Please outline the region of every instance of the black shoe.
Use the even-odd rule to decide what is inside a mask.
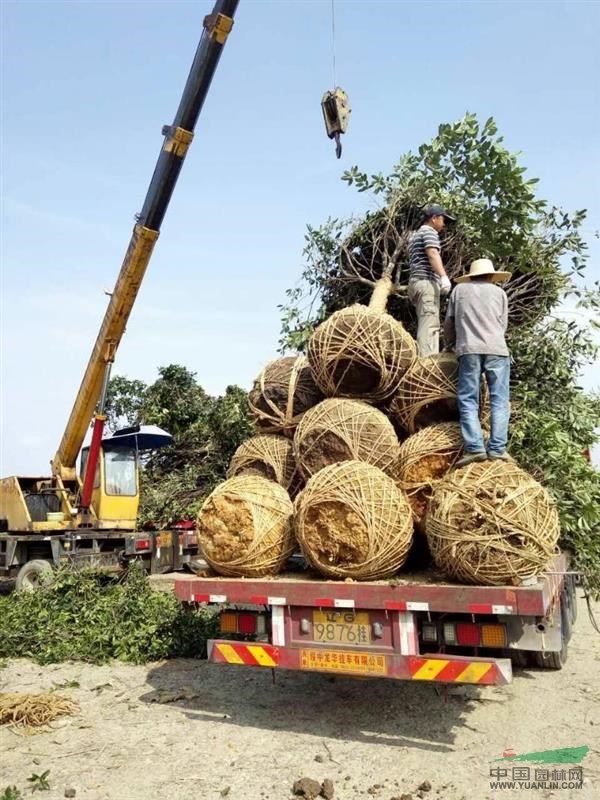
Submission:
[[[487,453],[484,451],[480,451],[478,452],[467,452],[454,464],[455,468],[460,468],[467,465],[472,463],[486,461],[488,457]]]

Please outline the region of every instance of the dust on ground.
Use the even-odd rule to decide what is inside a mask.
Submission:
[[[0,727],[0,795],[6,786],[16,785],[26,798],[32,795],[28,777],[48,771],[49,790],[38,794],[42,800],[54,800],[75,794],[76,800],[216,800],[290,800],[294,783],[303,778],[332,781],[335,800],[417,798],[432,800],[504,800],[531,798],[590,800],[600,795],[600,636],[593,630],[582,601],[566,667],[561,671],[517,670],[509,687],[452,687],[447,697],[433,685],[282,671],[273,683],[272,671],[183,660],[135,666],[118,663],[99,667],[76,663],[40,667],[27,659],[5,662],[0,669],[0,690],[36,693],[53,689],[80,702],[80,714],[55,722],[48,731],[27,738]],[[582,763],[584,782],[583,789],[514,790],[490,788],[490,769],[504,768],[504,762],[494,763],[508,747],[516,754],[585,745],[591,748]]]

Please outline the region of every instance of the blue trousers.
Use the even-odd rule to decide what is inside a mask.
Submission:
[[[485,375],[490,395],[491,433],[487,447],[487,453],[501,454],[506,451],[510,407],[509,398],[510,359],[506,356],[469,354],[459,356],[458,402],[461,432],[465,451],[469,453],[485,452],[485,445],[479,417],[479,403],[481,374]]]

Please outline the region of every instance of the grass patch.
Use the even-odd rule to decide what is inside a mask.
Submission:
[[[126,574],[117,578],[86,570],[80,571],[65,568],[57,572],[53,583],[34,592],[16,592],[0,599],[0,658],[28,657],[42,664],[74,660],[96,663],[103,663],[113,659],[136,663],[178,657],[206,657],[206,639],[215,636],[217,623],[213,612],[204,608],[190,609],[179,603],[173,594],[154,591],[141,567],[132,565]]]

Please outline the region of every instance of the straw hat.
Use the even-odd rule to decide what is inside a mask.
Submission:
[[[490,259],[483,258],[475,260],[471,263],[469,273],[454,279],[455,284],[462,283],[470,281],[472,277],[483,275],[491,275],[491,282],[498,283],[508,281],[511,277],[511,273],[506,271],[496,271]]]

